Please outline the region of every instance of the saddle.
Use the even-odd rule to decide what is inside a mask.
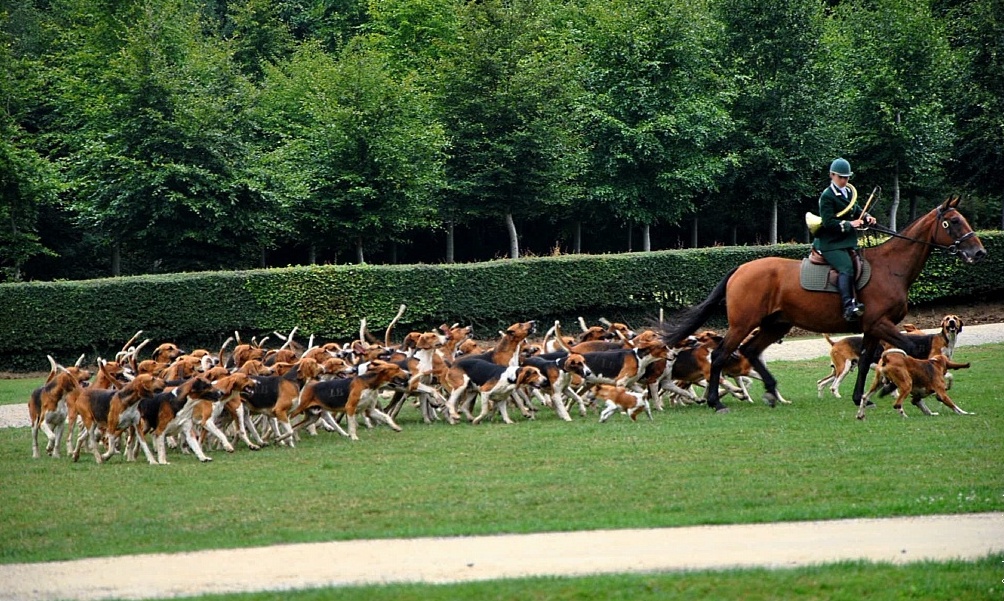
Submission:
[[[803,289],[810,291],[839,292],[836,284],[838,272],[828,264],[822,254],[812,247],[809,257],[802,260],[800,271],[800,283]],[[871,274],[871,266],[858,252],[852,252],[855,277],[855,289],[860,290],[869,282]]]

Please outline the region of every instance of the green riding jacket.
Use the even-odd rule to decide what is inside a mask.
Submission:
[[[813,241],[813,247],[820,251],[827,251],[844,249],[857,248],[858,244],[857,232],[849,223],[862,215],[862,209],[856,203],[839,217],[836,215],[846,209],[851,200],[851,194],[850,189],[841,189],[831,183],[822,193],[819,199],[819,215],[821,219],[821,223]]]

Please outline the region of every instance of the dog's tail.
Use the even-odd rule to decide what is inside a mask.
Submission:
[[[555,334],[555,339],[557,344],[562,350],[571,354],[572,352],[566,344],[563,338],[560,328],[560,322],[556,321],[554,326]]]
[[[835,344],[833,340],[829,337],[829,335],[824,333],[823,335],[824,339],[828,342],[831,347]]]
[[[704,324],[718,306],[725,300],[727,283],[738,267],[729,271],[721,280],[708,297],[701,303],[685,311],[680,317],[680,324],[674,329],[663,332],[663,339],[669,348],[675,346],[686,337],[692,335],[700,326]]]
[[[946,369],[965,369],[970,368],[971,364],[970,362],[962,363],[957,363],[952,361],[946,357]]]

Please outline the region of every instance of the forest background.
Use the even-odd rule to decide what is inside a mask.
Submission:
[[[889,226],[899,227],[949,194],[963,194],[965,213],[977,229],[1004,229],[1004,3],[999,0],[778,0],[85,0],[0,0],[0,281],[79,279],[119,275],[332,263],[450,263],[532,255],[617,252],[700,246],[808,241],[803,212],[814,209],[833,157],[850,159],[861,195],[882,187],[874,212]]]

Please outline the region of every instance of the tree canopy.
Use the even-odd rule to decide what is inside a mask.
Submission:
[[[279,0],[0,0],[0,280],[9,281],[329,262],[438,262],[560,252],[617,252],[633,249],[631,233],[640,227],[643,250],[701,244],[805,240],[801,214],[814,206],[833,157],[850,159],[859,189],[883,188],[877,212],[890,225],[911,215],[899,196],[932,204],[951,192],[968,197],[968,214],[978,227],[1000,227],[1004,218],[1004,67],[1004,9],[995,0],[870,0],[754,2],[750,0],[390,0]]]

